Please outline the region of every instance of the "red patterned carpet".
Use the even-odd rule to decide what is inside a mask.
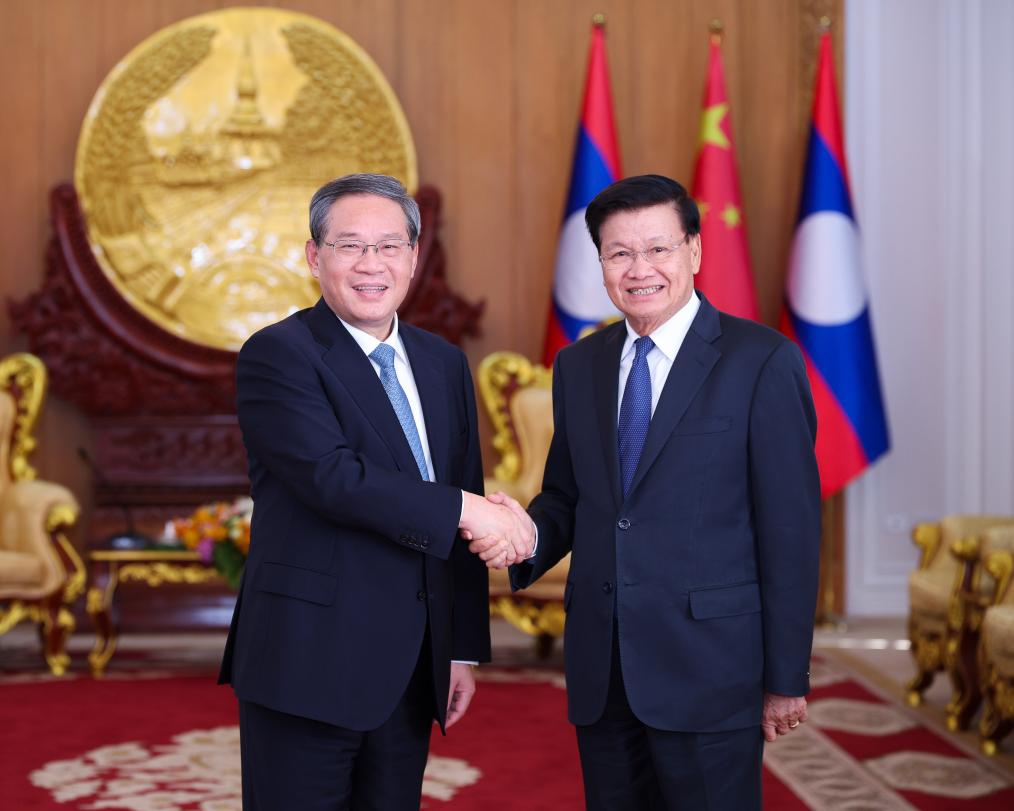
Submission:
[[[209,674],[123,670],[100,682],[80,674],[64,680],[12,675],[2,677],[0,736],[0,807],[14,811],[46,809],[128,809],[132,811],[238,811],[240,785],[235,702],[229,689],[215,687]],[[765,808],[774,809],[994,809],[1014,807],[1014,785],[1006,771],[960,747],[924,724],[920,714],[885,698],[859,677],[830,661],[815,661],[810,723],[765,751]],[[515,809],[563,811],[582,808],[578,759],[572,730],[566,722],[563,678],[556,670],[481,668],[480,691],[467,718],[445,738],[435,734],[424,792],[424,808],[450,811]],[[513,804],[508,798],[518,796],[519,778],[526,783],[530,796]]]

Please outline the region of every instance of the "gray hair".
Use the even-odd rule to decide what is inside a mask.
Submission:
[[[405,187],[396,178],[382,174],[361,173],[347,175],[331,181],[323,186],[314,194],[309,206],[309,221],[311,237],[319,248],[329,225],[328,219],[332,205],[343,196],[358,194],[369,194],[393,200],[400,205],[405,216],[410,245],[416,245],[421,229],[420,214],[418,204],[408,193]]]

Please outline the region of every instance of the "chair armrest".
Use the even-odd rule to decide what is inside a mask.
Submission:
[[[967,536],[954,541],[950,546],[950,554],[962,565],[956,580],[956,595],[961,599],[982,607],[989,604],[989,598],[984,595],[980,594],[980,587],[979,566],[981,558],[981,545],[979,536]]]
[[[23,597],[30,599],[47,596],[66,586],[68,591],[78,592],[83,588],[84,568],[79,556],[62,532],[75,523],[79,510],[77,501],[66,487],[46,481],[25,480],[13,484],[0,495],[0,547],[6,550],[32,555],[42,560],[45,573],[42,585]],[[73,589],[67,581],[69,573],[74,575]]]
[[[997,585],[991,605],[1014,602],[1014,591],[1010,589],[1012,573],[1014,569],[1014,553],[1004,550],[987,553],[983,563],[986,572],[995,579]]]
[[[915,526],[912,532],[912,540],[920,549],[920,558],[918,567],[921,571],[927,569],[933,560],[940,545],[942,535],[940,525],[936,523],[922,523]]]

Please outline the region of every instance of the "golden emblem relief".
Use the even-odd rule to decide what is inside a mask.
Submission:
[[[413,193],[417,184],[415,153],[408,125],[394,93],[370,57],[344,33],[310,16],[273,9],[232,9],[196,16],[161,30],[140,44],[111,71],[98,91],[85,118],[77,149],[75,181],[94,254],[110,280],[133,307],[168,331],[201,344],[234,351],[254,331],[316,301],[320,290],[306,268],[303,247],[308,236],[307,207],[312,193],[327,180],[354,171],[384,172],[400,178]]]

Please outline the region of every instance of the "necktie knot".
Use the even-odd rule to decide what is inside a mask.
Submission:
[[[393,368],[395,352],[394,348],[385,343],[381,343],[370,353],[369,357],[373,360],[380,366],[382,370],[387,370]]]
[[[634,343],[635,353],[635,362],[646,357],[647,355],[655,345],[652,339],[648,336],[644,336],[636,339]]]

